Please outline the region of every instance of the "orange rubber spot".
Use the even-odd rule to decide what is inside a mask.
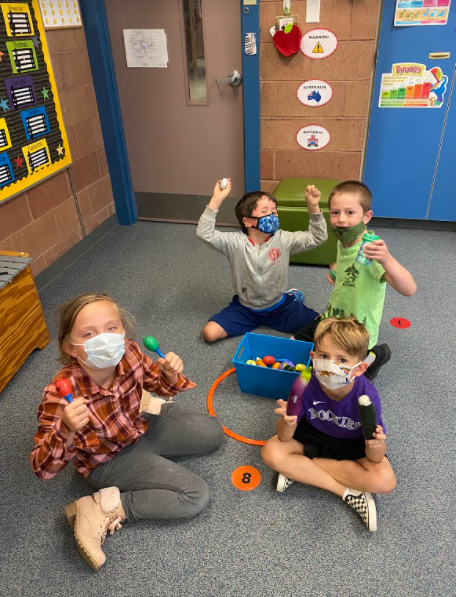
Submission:
[[[211,387],[208,394],[207,402],[207,406],[209,414],[216,417],[213,407],[212,401],[215,390],[221,381],[234,372],[235,372],[235,368],[232,368],[227,371],[218,377],[217,379]],[[262,446],[267,442],[264,440],[253,440],[237,434],[227,428],[228,427],[223,426],[225,434],[232,438],[236,440],[247,444],[254,445]]]
[[[232,482],[235,487],[240,490],[245,491],[250,491],[256,488],[260,484],[261,478],[260,472],[255,468],[251,466],[241,466],[234,470],[231,477]]]

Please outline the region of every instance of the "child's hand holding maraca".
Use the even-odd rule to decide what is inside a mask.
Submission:
[[[90,412],[87,406],[88,400],[82,397],[76,398],[65,406],[63,416],[63,422],[69,431],[74,432],[81,431],[89,422],[91,418]]]
[[[373,439],[366,440],[365,444],[366,446],[366,457],[372,462],[381,462],[386,452],[386,435],[384,434],[382,426],[377,425],[373,433]]]
[[[379,239],[372,242],[366,243],[363,247],[363,251],[366,258],[375,260],[383,266],[389,261],[390,255],[387,245],[383,239]]]
[[[56,383],[57,392],[69,403],[64,407],[63,422],[69,431],[73,433],[80,431],[88,424],[91,419],[91,415],[87,406],[88,400],[82,397],[79,397],[73,400],[73,390],[71,382],[67,379],[61,377]]]
[[[167,378],[173,384],[177,382],[178,376],[183,370],[183,362],[179,356],[172,352],[165,353],[165,358],[157,357],[156,363],[162,372]]]
[[[150,350],[156,352],[159,357],[156,361],[157,365],[168,380],[173,384],[177,383],[178,376],[183,370],[183,363],[180,357],[173,352],[169,352],[165,354],[160,350],[157,339],[152,336],[146,336],[144,339],[144,345]]]
[[[378,450],[385,451],[386,436],[381,425],[377,425],[373,433],[373,438],[366,441],[366,447],[373,451]]]
[[[287,415],[287,402],[282,399],[280,399],[275,402],[279,406],[274,411],[274,413],[282,417],[285,423],[290,426],[295,426],[297,423],[297,415],[291,416]]]

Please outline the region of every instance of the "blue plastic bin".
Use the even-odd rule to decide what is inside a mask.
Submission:
[[[253,394],[275,399],[287,399],[292,383],[299,373],[256,366],[247,364],[247,360],[254,360],[258,357],[262,358],[267,355],[271,355],[276,359],[286,359],[291,361],[295,364],[301,363],[308,366],[310,359],[310,352],[313,348],[313,344],[292,339],[252,333],[246,333],[234,355],[233,362],[241,391],[247,393]]]

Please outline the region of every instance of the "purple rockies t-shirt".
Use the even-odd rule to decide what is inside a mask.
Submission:
[[[355,439],[362,436],[362,432],[358,408],[358,398],[364,394],[369,396],[377,414],[377,423],[385,429],[381,417],[381,406],[379,397],[376,389],[373,385],[364,375],[356,377],[352,390],[340,401],[333,400],[324,392],[316,377],[313,374],[303,396],[303,407],[298,421],[305,417],[307,422],[321,432],[333,437],[345,439]]]

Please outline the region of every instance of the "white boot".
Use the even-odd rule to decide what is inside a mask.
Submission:
[[[70,526],[74,531],[74,535],[81,554],[90,567],[97,571],[103,565],[106,559],[101,547],[108,531],[112,534],[121,527],[120,522],[125,521],[125,515],[120,498],[119,488],[114,487],[102,489],[91,496],[84,497],[66,506],[65,510]]]

